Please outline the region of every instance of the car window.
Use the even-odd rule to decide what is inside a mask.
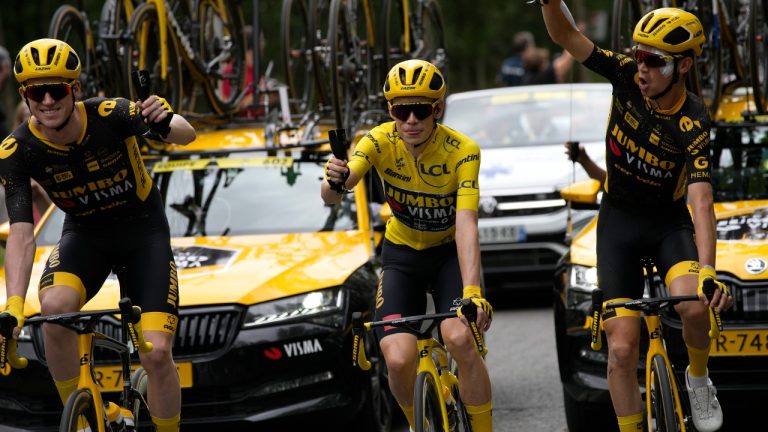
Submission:
[[[235,156],[216,159],[212,158],[188,159],[160,162],[148,167],[163,195],[172,237],[211,235],[238,235],[280,233],[298,233],[322,231],[336,231],[356,229],[357,222],[355,209],[354,194],[347,194],[341,204],[327,207],[319,196],[320,185],[324,178],[324,160],[319,160],[316,155],[274,156],[247,153]],[[64,215],[58,209],[38,235],[38,245],[54,244],[59,240]]]
[[[484,92],[477,96],[449,98],[446,110],[444,124],[465,134],[476,141],[481,148],[519,146],[562,143],[569,140],[584,141],[600,141],[604,139],[611,98],[611,88],[571,89],[567,85],[557,89],[518,88],[512,89],[500,89],[496,92]]]
[[[764,199],[768,199],[768,127],[714,128],[712,135],[713,156],[712,160],[713,168],[712,172],[714,196],[716,201],[730,201]]]

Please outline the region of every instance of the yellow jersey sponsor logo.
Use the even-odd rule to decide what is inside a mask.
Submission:
[[[679,121],[679,127],[681,131],[686,132],[692,131],[695,126],[700,129],[701,127],[700,121],[696,120],[696,121],[692,120],[689,116],[682,116]]]
[[[16,150],[18,148],[18,144],[15,138],[11,137],[8,137],[0,143],[0,159],[6,159],[12,155]]]
[[[100,116],[104,117],[109,116],[117,105],[117,100],[105,100],[99,104],[98,108],[98,112]]]
[[[652,167],[657,167],[666,170],[672,170],[675,166],[675,162],[666,160],[661,160],[655,155],[636,143],[636,142],[623,133],[618,124],[614,126],[614,127],[611,133],[617,143],[623,147],[628,151],[627,162],[631,164],[635,161],[636,158]]]
[[[625,122],[629,124],[632,128],[636,130],[637,129],[639,125],[639,121],[634,117],[633,117],[629,111],[627,111],[624,117]]]
[[[74,177],[72,172],[70,171],[66,171],[64,172],[56,173],[54,176],[54,180],[56,183],[60,183],[71,179]]]
[[[698,169],[704,169],[708,168],[709,164],[709,163],[706,157],[702,156],[703,157],[699,157],[694,160],[694,166]]]

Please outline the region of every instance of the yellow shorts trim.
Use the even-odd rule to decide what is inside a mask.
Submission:
[[[75,290],[80,295],[80,309],[85,305],[87,296],[85,287],[80,278],[74,274],[66,272],[53,272],[42,279],[39,288],[39,293],[47,289],[58,286],[66,286]]]
[[[614,318],[623,317],[632,317],[639,318],[641,314],[640,311],[631,310],[623,307],[620,307],[606,310],[606,305],[613,303],[630,301],[634,299],[628,298],[616,298],[607,301],[603,303],[603,322],[607,321]]]
[[[699,262],[695,261],[682,261],[672,266],[667,273],[665,279],[665,283],[668,288],[672,281],[677,278],[681,276],[693,274],[698,276],[700,267]]]
[[[163,312],[147,312],[141,314],[141,326],[144,331],[160,331],[172,334],[176,332],[178,321],[178,317],[172,314]]]

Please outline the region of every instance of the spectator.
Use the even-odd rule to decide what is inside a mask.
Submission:
[[[524,58],[526,55],[530,56],[532,51],[536,50],[533,34],[527,31],[521,31],[515,34],[513,41],[513,49],[512,56],[505,59],[502,63],[500,73],[500,79],[501,83],[507,86],[512,86],[523,85],[526,80],[527,75],[524,63]]]
[[[565,50],[551,62],[549,50],[537,47],[533,35],[527,31],[520,31],[513,38],[513,54],[502,62],[499,78],[500,83],[507,86],[558,83],[566,82],[573,63],[573,57]]]

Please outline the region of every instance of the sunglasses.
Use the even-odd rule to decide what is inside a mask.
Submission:
[[[73,81],[68,83],[58,83],[35,85],[28,85],[23,88],[23,93],[25,97],[29,98],[38,103],[40,103],[45,99],[45,95],[48,94],[57,102],[72,93],[72,87],[75,82]]]
[[[396,104],[390,104],[389,109],[392,116],[401,121],[406,121],[410,118],[411,112],[420,121],[425,119],[432,115],[439,101],[435,101],[434,103],[418,103]]]
[[[635,60],[638,64],[644,63],[647,67],[656,68],[660,68],[666,66],[668,61],[674,60],[674,56],[665,56],[650,52],[642,50],[636,46],[632,48]]]

